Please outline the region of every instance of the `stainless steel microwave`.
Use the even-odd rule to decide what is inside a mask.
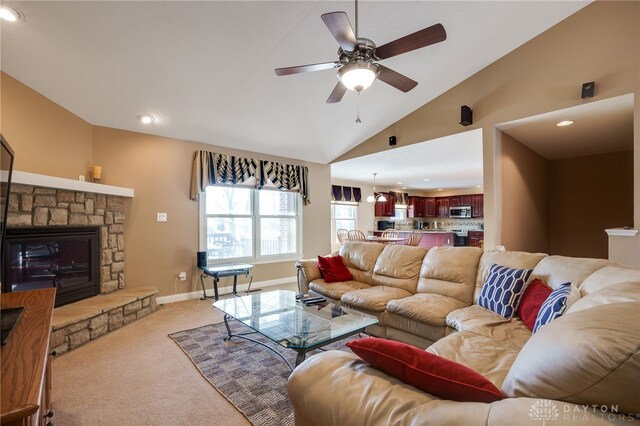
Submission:
[[[450,207],[450,215],[448,215],[452,218],[471,218],[472,216],[471,206],[460,206],[456,207]]]

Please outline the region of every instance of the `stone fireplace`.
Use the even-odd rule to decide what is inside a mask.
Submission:
[[[9,195],[7,226],[14,229],[32,228],[36,230],[41,227],[67,229],[82,227],[94,227],[99,233],[99,255],[97,260],[99,271],[97,279],[100,294],[110,293],[125,287],[124,221],[123,202],[125,198],[120,196],[70,190],[40,187],[35,185],[13,184]]]

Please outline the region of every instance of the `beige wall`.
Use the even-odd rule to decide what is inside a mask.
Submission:
[[[505,133],[501,133],[496,151],[499,156],[498,164],[501,170],[500,189],[502,200],[498,214],[502,224],[500,238],[501,243],[509,250],[536,252],[548,253],[549,243],[549,198],[548,161],[544,158]]]
[[[0,72],[0,102],[1,106],[0,123],[2,134],[12,147],[16,154],[14,167],[19,170],[45,174],[78,180],[78,174],[86,175],[92,164],[91,125],[77,116],[19,82],[4,72]]]
[[[126,214],[125,239],[126,282],[128,287],[155,285],[159,290],[161,296],[174,294],[173,279],[181,270],[188,273],[187,283],[177,282],[177,294],[196,289],[195,254],[199,247],[199,203],[189,200],[190,167],[194,151],[199,149],[305,165],[309,168],[311,204],[303,208],[303,258],[330,252],[330,166],[323,165],[150,135],[91,125],[7,75],[2,74],[2,120],[0,129],[16,152],[16,170],[75,179],[96,163],[103,167],[103,183],[135,189],[135,197],[125,203]],[[264,281],[295,276],[294,261],[257,265],[254,271],[254,281]],[[169,221],[165,223],[156,222],[156,212],[167,212]],[[221,285],[228,285],[231,278],[221,280]]]
[[[549,254],[559,254],[582,257],[608,258],[608,239],[604,229],[633,225],[633,151],[613,153],[581,157],[550,162],[549,177],[551,183],[549,208],[550,222],[550,241]]]
[[[630,93],[635,93],[634,140],[634,193],[634,219],[636,228],[640,228],[640,77],[640,2],[597,2],[593,3],[423,106],[335,160],[340,161],[388,149],[388,137],[393,134],[407,144],[417,143],[477,128],[483,128],[484,190],[485,198],[485,247],[501,243],[499,236],[501,228],[509,229],[521,223],[514,224],[498,220],[497,213],[508,200],[500,196],[501,186],[494,181],[500,174],[500,161],[496,162],[497,133],[494,127],[501,123]],[[463,103],[470,105],[474,111],[474,125],[467,127],[458,125],[460,107]],[[581,84],[588,81],[596,81],[596,97],[590,100],[582,100],[579,95]],[[640,237],[637,246],[640,251]]]

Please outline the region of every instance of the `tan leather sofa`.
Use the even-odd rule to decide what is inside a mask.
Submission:
[[[473,368],[499,387],[508,398],[491,404],[457,402],[438,399],[369,366],[351,352],[331,351],[312,356],[295,369],[289,380],[289,395],[294,407],[296,425],[458,424],[481,425],[548,424],[629,424],[623,414],[640,414],[640,294],[640,270],[622,267],[601,259],[586,259],[521,252],[488,252],[466,247],[438,247],[426,252],[420,248],[363,243],[346,243],[339,251],[355,280],[343,283],[324,283],[314,261],[301,260],[298,265],[303,274],[300,284],[302,289],[376,315],[381,323],[370,331],[373,335],[406,342]],[[533,335],[519,318],[508,319],[474,304],[492,263],[517,268],[534,269],[531,278],[542,278],[552,289],[569,280],[579,289],[582,297],[561,316]]]

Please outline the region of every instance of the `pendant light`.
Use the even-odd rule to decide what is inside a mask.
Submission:
[[[383,194],[381,194],[377,196],[375,195],[376,191],[376,188],[375,181],[377,173],[373,173],[373,194],[368,196],[367,198],[367,202],[372,203],[373,203],[377,201],[381,202],[385,202],[387,201],[386,196],[385,198]]]

